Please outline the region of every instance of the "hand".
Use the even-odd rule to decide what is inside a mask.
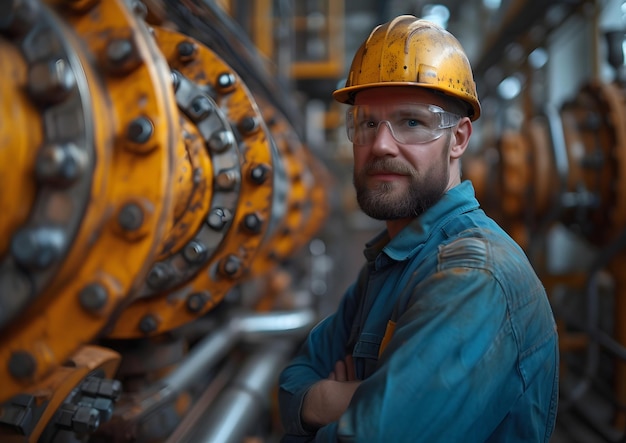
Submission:
[[[340,360],[335,363],[335,367],[333,371],[329,374],[328,379],[341,382],[352,381],[357,381],[352,355],[348,355],[345,357],[345,361]]]
[[[321,380],[312,386],[307,393],[304,399],[301,414],[303,422],[311,427],[318,428],[334,421],[338,420],[348,407],[354,393],[359,386],[361,382],[356,379],[352,355],[347,355],[344,361],[337,361],[333,370],[326,379]]]

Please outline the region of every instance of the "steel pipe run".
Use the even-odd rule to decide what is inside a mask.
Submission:
[[[113,413],[112,423],[104,432],[108,435],[125,434],[120,429],[135,429],[149,415],[165,407],[188,389],[202,386],[208,374],[219,372],[218,368],[236,348],[253,344],[256,350],[250,355],[245,355],[237,365],[245,367],[227,389],[237,391],[239,386],[246,386],[248,390],[263,395],[268,395],[269,384],[275,381],[272,377],[278,373],[280,366],[293,350],[303,336],[313,325],[317,318],[313,310],[306,308],[300,310],[281,312],[262,313],[237,310],[226,313],[226,321],[212,325],[211,332],[201,339],[173,370],[150,388],[135,394],[127,395]],[[199,401],[185,415],[197,416],[205,414],[204,410],[215,410],[227,415],[231,421],[228,426],[232,426],[236,416],[246,422],[250,414],[258,414],[260,403],[256,400],[242,408],[239,401],[228,400],[224,399],[219,406]],[[220,377],[213,377],[206,390],[215,390],[217,385],[224,384],[220,382]],[[184,421],[185,432],[197,425]],[[244,397],[250,394],[236,394],[232,392],[227,397]],[[181,431],[175,432],[177,442]],[[234,428],[245,427],[243,422]],[[221,386],[216,389],[222,392]]]
[[[246,437],[261,420],[263,413],[268,411],[270,407],[270,392],[277,379],[278,373],[289,357],[293,349],[293,343],[276,341],[271,341],[260,346],[240,364],[241,368],[230,383],[223,390],[205,413],[199,416],[194,427],[176,441],[183,443],[217,442],[230,443],[239,443]],[[167,443],[175,443],[171,439]]]
[[[159,395],[154,396],[160,398],[174,392],[179,392],[186,388],[200,377],[205,376],[208,368],[216,366],[237,344],[271,338],[291,338],[297,340],[312,327],[316,317],[314,312],[310,308],[297,311],[263,313],[253,312],[234,312],[225,323],[221,325],[212,333],[195,345],[183,364],[163,379],[163,387]]]

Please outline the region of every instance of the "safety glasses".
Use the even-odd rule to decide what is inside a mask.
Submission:
[[[455,126],[461,117],[434,105],[421,103],[403,103],[387,105],[355,105],[349,108],[346,115],[346,127],[349,140],[356,145],[364,145],[373,144],[381,124],[385,122],[396,142],[404,144],[419,144],[431,142],[442,136],[445,129]]]

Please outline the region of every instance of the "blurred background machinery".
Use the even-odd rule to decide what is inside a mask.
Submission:
[[[561,402],[553,442],[626,442],[626,253],[626,63],[626,8],[624,0],[391,0],[0,0],[0,180],[0,335],[0,442],[206,442],[276,441],[281,431],[275,409],[274,391],[277,374],[310,327],[332,309],[362,262],[361,245],[383,226],[363,215],[356,206],[351,181],[351,148],[343,129],[344,106],[332,101],[330,93],[340,84],[355,50],[373,26],[405,12],[437,21],[458,36],[472,61],[483,109],[463,165],[463,176],[473,181],[482,205],[523,246],[547,288],[559,326],[562,367]]]

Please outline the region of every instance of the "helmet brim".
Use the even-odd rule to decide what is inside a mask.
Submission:
[[[341,103],[353,105],[357,93],[363,90],[381,87],[418,87],[438,91],[453,98],[462,100],[469,104],[472,110],[472,114],[467,116],[473,121],[477,120],[480,116],[481,112],[480,104],[470,95],[468,93],[466,101],[457,95],[450,95],[447,90],[438,86],[425,83],[407,82],[378,82],[376,83],[370,83],[341,88],[334,91],[332,95],[335,100]]]

